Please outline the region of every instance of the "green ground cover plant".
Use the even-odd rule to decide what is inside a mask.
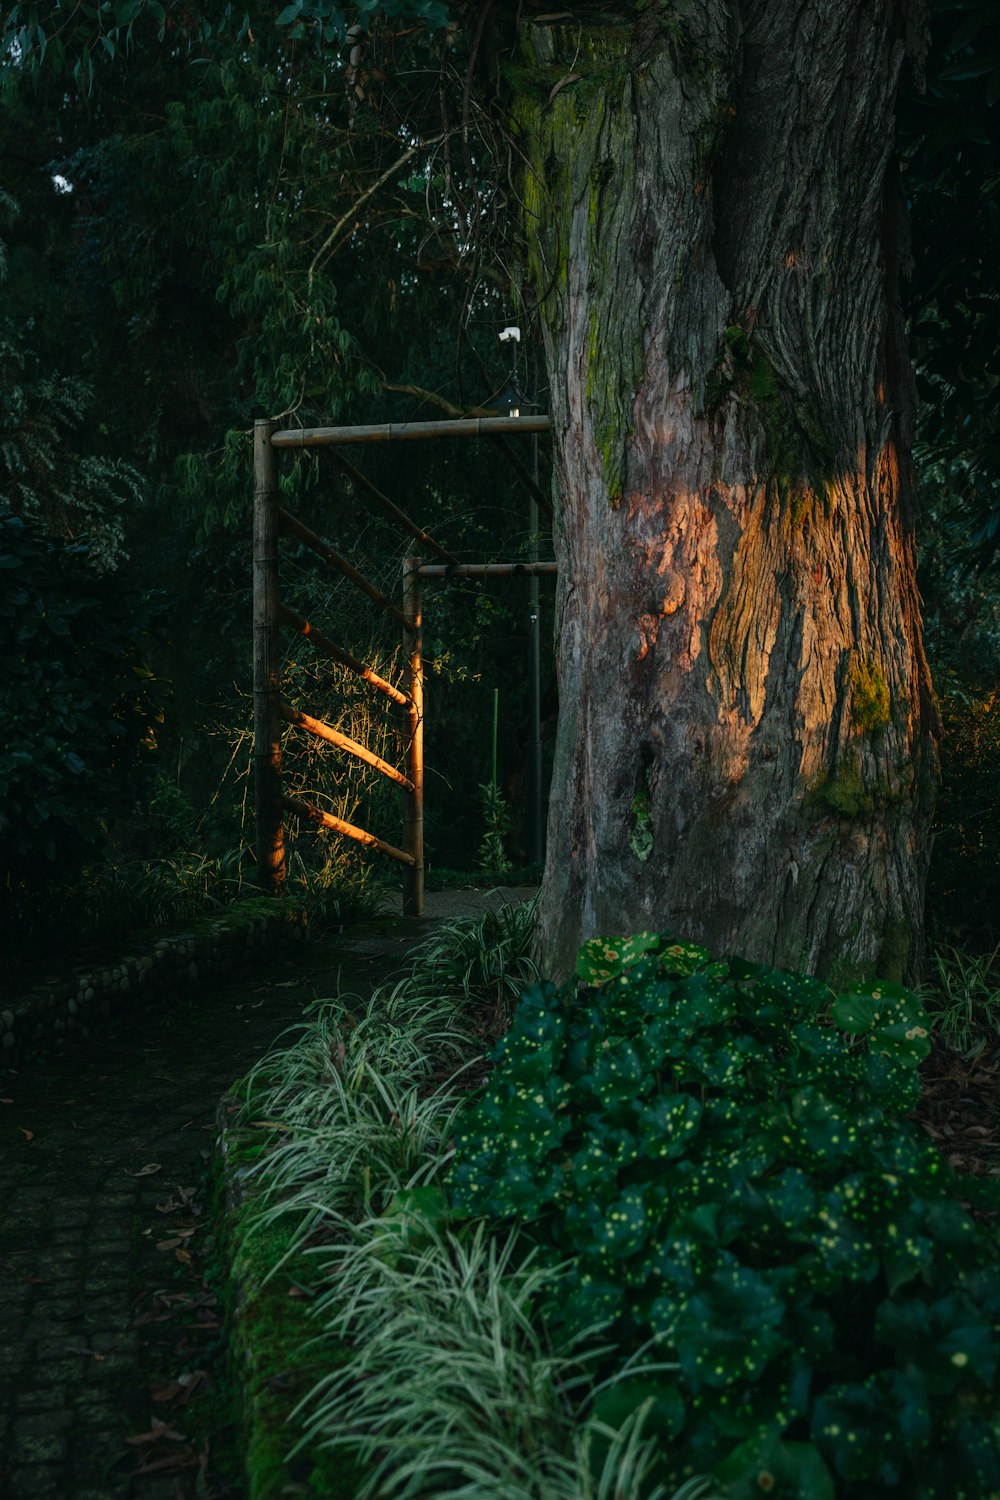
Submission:
[[[1000,1492],[996,1374],[1000,1328],[995,1239],[963,1206],[974,1186],[958,1183],[935,1149],[905,1117],[919,1095],[916,1067],[929,1050],[929,1023],[918,998],[899,986],[875,983],[836,997],[817,980],[735,960],[717,961],[695,945],[644,934],[585,945],[574,985],[538,984],[525,993],[496,1052],[488,1086],[461,1124],[449,1186],[452,1209],[518,1228],[553,1263],[567,1266],[561,1297],[547,1309],[553,1339],[602,1325],[612,1369],[651,1341],[667,1368],[598,1394],[593,1413],[611,1423],[646,1407],[660,1442],[659,1482],[668,1485],[711,1470],[732,1500],[764,1493],[804,1500],[979,1500]]]
[[[244,1129],[273,1138],[263,1153],[239,1167],[245,1217],[258,1237],[280,1230],[281,1253],[270,1270],[275,1279],[297,1258],[313,1261],[312,1284],[325,1288],[315,1300],[308,1359],[321,1352],[326,1372],[300,1402],[289,1429],[286,1455],[293,1465],[327,1452],[336,1460],[320,1472],[344,1474],[342,1491],[329,1479],[323,1496],[500,1496],[515,1500],[709,1500],[716,1490],[697,1476],[670,1492],[653,1477],[657,1445],[649,1407],[609,1420],[590,1411],[598,1364],[608,1353],[599,1337],[584,1351],[580,1334],[551,1338],[546,1309],[566,1294],[565,1267],[547,1262],[516,1232],[497,1235],[488,1222],[452,1222],[442,1185],[468,1090],[480,1077],[486,1041],[505,1026],[518,991],[535,977],[526,953],[531,933],[530,910],[509,908],[480,921],[449,923],[415,953],[411,974],[362,1002],[349,996],[322,1003],[286,1049],[263,1061],[242,1084]],[[251,1500],[282,1490],[272,1471],[252,1477]],[[610,1376],[608,1389],[649,1366],[643,1352]]]

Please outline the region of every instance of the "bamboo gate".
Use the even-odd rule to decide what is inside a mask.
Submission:
[[[258,882],[268,894],[281,895],[285,885],[284,818],[289,813],[393,858],[403,867],[403,915],[424,915],[422,580],[521,575],[533,578],[556,573],[555,562],[461,563],[335,450],[333,460],[360,493],[384,511],[412,539],[413,547],[404,564],[400,608],[324,540],[280,505],[279,456],[283,450],[456,437],[492,437],[532,496],[532,513],[545,496],[505,440],[508,436],[549,431],[550,418],[536,415],[361,426],[282,429],[274,419],[257,420],[254,427],[253,591],[253,660],[255,836]],[[397,688],[316,628],[281,599],[279,585],[279,537],[291,534],[368,596],[402,630],[407,691]],[[282,699],[280,687],[281,625],[300,633],[317,652],[354,673],[401,714],[405,774],[364,746]],[[370,766],[400,786],[403,800],[403,828],[400,848],[299,798],[283,795],[281,771],[281,738],[287,723]],[[433,563],[424,562],[419,548],[438,559]]]

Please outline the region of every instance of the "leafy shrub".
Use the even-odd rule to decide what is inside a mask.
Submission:
[[[151,604],[94,573],[84,545],[63,546],[43,540],[0,502],[0,881],[10,897],[34,887],[72,879],[105,838],[109,819],[127,809],[153,742],[158,713],[157,684],[142,661],[136,642],[151,623]]]
[[[959,936],[978,947],[992,948],[1000,939],[997,914],[1000,909],[1000,693],[996,688],[982,693],[962,691],[953,685],[940,699],[945,733],[941,744],[942,784],[936,814],[936,829],[928,892],[928,908],[937,934]]]
[[[6,396],[0,418],[0,502],[51,537],[65,539],[87,535],[92,566],[102,572],[114,568],[124,554],[123,515],[143,502],[142,476],[129,463],[82,451],[87,418],[96,401],[91,386],[76,376],[49,373],[27,344],[35,332],[31,321],[19,328],[13,320],[0,321],[0,380]]]
[[[957,1183],[931,1144],[903,1116],[919,1094],[916,1067],[930,1046],[920,1002],[899,986],[877,983],[836,998],[817,980],[737,960],[713,962],[701,948],[647,935],[586,945],[575,986],[534,985],[522,998],[510,1031],[497,1050],[491,1083],[459,1129],[450,1191],[462,1212],[523,1222],[556,1259],[573,1258],[569,1294],[549,1311],[554,1331],[583,1329],[608,1320],[622,1358],[652,1338],[677,1369],[598,1396],[597,1416],[620,1422],[625,1404],[655,1403],[665,1483],[713,1469],[729,1495],[869,1500],[889,1494],[913,1500],[978,1500],[1000,1489],[995,1431],[1000,1288],[990,1270],[990,1238],[961,1205]]]

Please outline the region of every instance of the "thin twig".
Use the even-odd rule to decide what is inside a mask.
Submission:
[[[342,215],[327,238],[314,257],[308,272],[308,283],[311,287],[318,264],[332,252],[332,248],[346,226],[357,216],[365,202],[375,194],[377,190],[410,160],[421,151],[440,143],[443,137],[439,135],[428,140],[419,142],[406,150],[390,167],[385,170],[367,190],[358,197],[347,212]]]

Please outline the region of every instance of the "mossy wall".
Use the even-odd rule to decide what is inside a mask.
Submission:
[[[68,1046],[112,1028],[118,1019],[148,1010],[162,1010],[210,978],[228,975],[247,965],[263,961],[277,946],[306,937],[306,912],[262,897],[248,899],[213,917],[203,919],[168,932],[152,932],[136,939],[131,953],[80,966],[27,992],[7,999],[0,1010],[0,1071],[55,1048]]]

